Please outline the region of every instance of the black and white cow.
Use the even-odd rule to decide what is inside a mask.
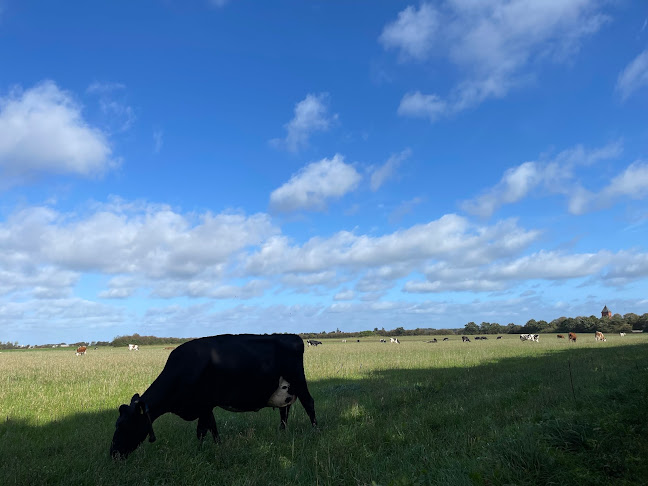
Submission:
[[[445,337],[447,338],[443,338],[443,341],[449,341],[449,338]]]
[[[322,342],[317,340],[308,340],[306,341],[309,346],[316,346],[322,344]]]
[[[313,426],[317,425],[313,399],[308,390],[303,364],[304,344],[300,336],[288,334],[256,335],[243,334],[239,335],[221,335],[196,339],[182,344],[171,352],[162,372],[142,395],[136,394],[132,397],[130,405],[121,405],[109,454],[114,458],[125,458],[137,448],[148,436],[151,443],[156,440],[152,425],[157,418],[166,413],[173,413],[188,421],[198,420],[197,437],[202,440],[209,430],[215,442],[220,440],[212,408],[217,406],[229,411],[237,412],[258,411],[265,407],[278,407],[280,412],[280,428],[285,429],[290,407],[298,398],[306,411]]]
[[[469,337],[465,336],[462,336],[462,342],[470,342],[470,341]]]
[[[537,334],[521,334],[520,336],[520,340],[523,341],[532,341],[539,342],[539,335]]]

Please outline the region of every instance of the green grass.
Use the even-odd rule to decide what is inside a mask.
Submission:
[[[313,431],[301,404],[292,408],[287,431],[278,431],[279,412],[268,408],[256,413],[235,414],[215,408],[222,444],[205,441],[202,447],[195,438],[195,425],[169,414],[155,421],[156,443],[145,442],[126,462],[112,462],[108,453],[118,406],[144,390],[161,371],[169,352],[161,348],[143,348],[138,352],[103,347],[77,358],[73,350],[17,351],[0,353],[0,484],[150,485],[193,484],[242,485],[427,485],[647,484],[648,472],[648,336],[609,336],[607,343],[595,343],[592,335],[580,335],[577,345],[543,334],[539,343],[521,342],[516,335],[482,342],[461,343],[459,338],[433,344],[425,343],[427,337],[404,338],[401,345],[377,343],[377,339],[363,338],[360,343],[325,340],[323,345],[305,350],[305,367],[321,427]]]

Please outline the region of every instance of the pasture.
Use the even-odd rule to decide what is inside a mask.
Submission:
[[[461,337],[451,336],[449,342],[427,343],[428,336],[401,338],[401,344],[379,343],[377,338],[361,338],[361,343],[326,340],[318,347],[306,347],[304,363],[320,426],[313,430],[300,403],[291,408],[287,431],[278,431],[279,411],[270,409],[240,414],[214,409],[222,444],[207,440],[200,446],[195,436],[196,424],[168,414],[155,421],[156,443],[144,443],[125,461],[113,463],[108,454],[119,404],[127,403],[135,392],[142,393],[161,371],[169,352],[161,347],[141,347],[139,352],[111,348],[89,349],[86,356],[75,356],[74,350],[3,351],[0,356],[0,485],[74,484],[79,485],[428,485],[646,484],[648,480],[648,335],[608,336],[607,342],[595,342],[593,335],[579,334],[576,345],[552,335],[541,335],[540,342],[521,342],[517,334],[462,344]]]

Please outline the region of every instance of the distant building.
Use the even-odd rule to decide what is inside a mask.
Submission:
[[[606,307],[608,306],[604,306],[603,310],[601,311],[602,317],[606,317],[610,318],[612,316],[612,312]]]

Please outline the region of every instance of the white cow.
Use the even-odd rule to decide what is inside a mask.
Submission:
[[[520,336],[520,340],[523,341],[528,341],[526,340],[532,341],[539,342],[539,335],[537,334],[521,334]]]
[[[138,345],[130,344],[128,344],[128,347],[129,351],[139,351]]]
[[[626,336],[626,333],[624,332],[620,332],[620,336],[622,337]]]

